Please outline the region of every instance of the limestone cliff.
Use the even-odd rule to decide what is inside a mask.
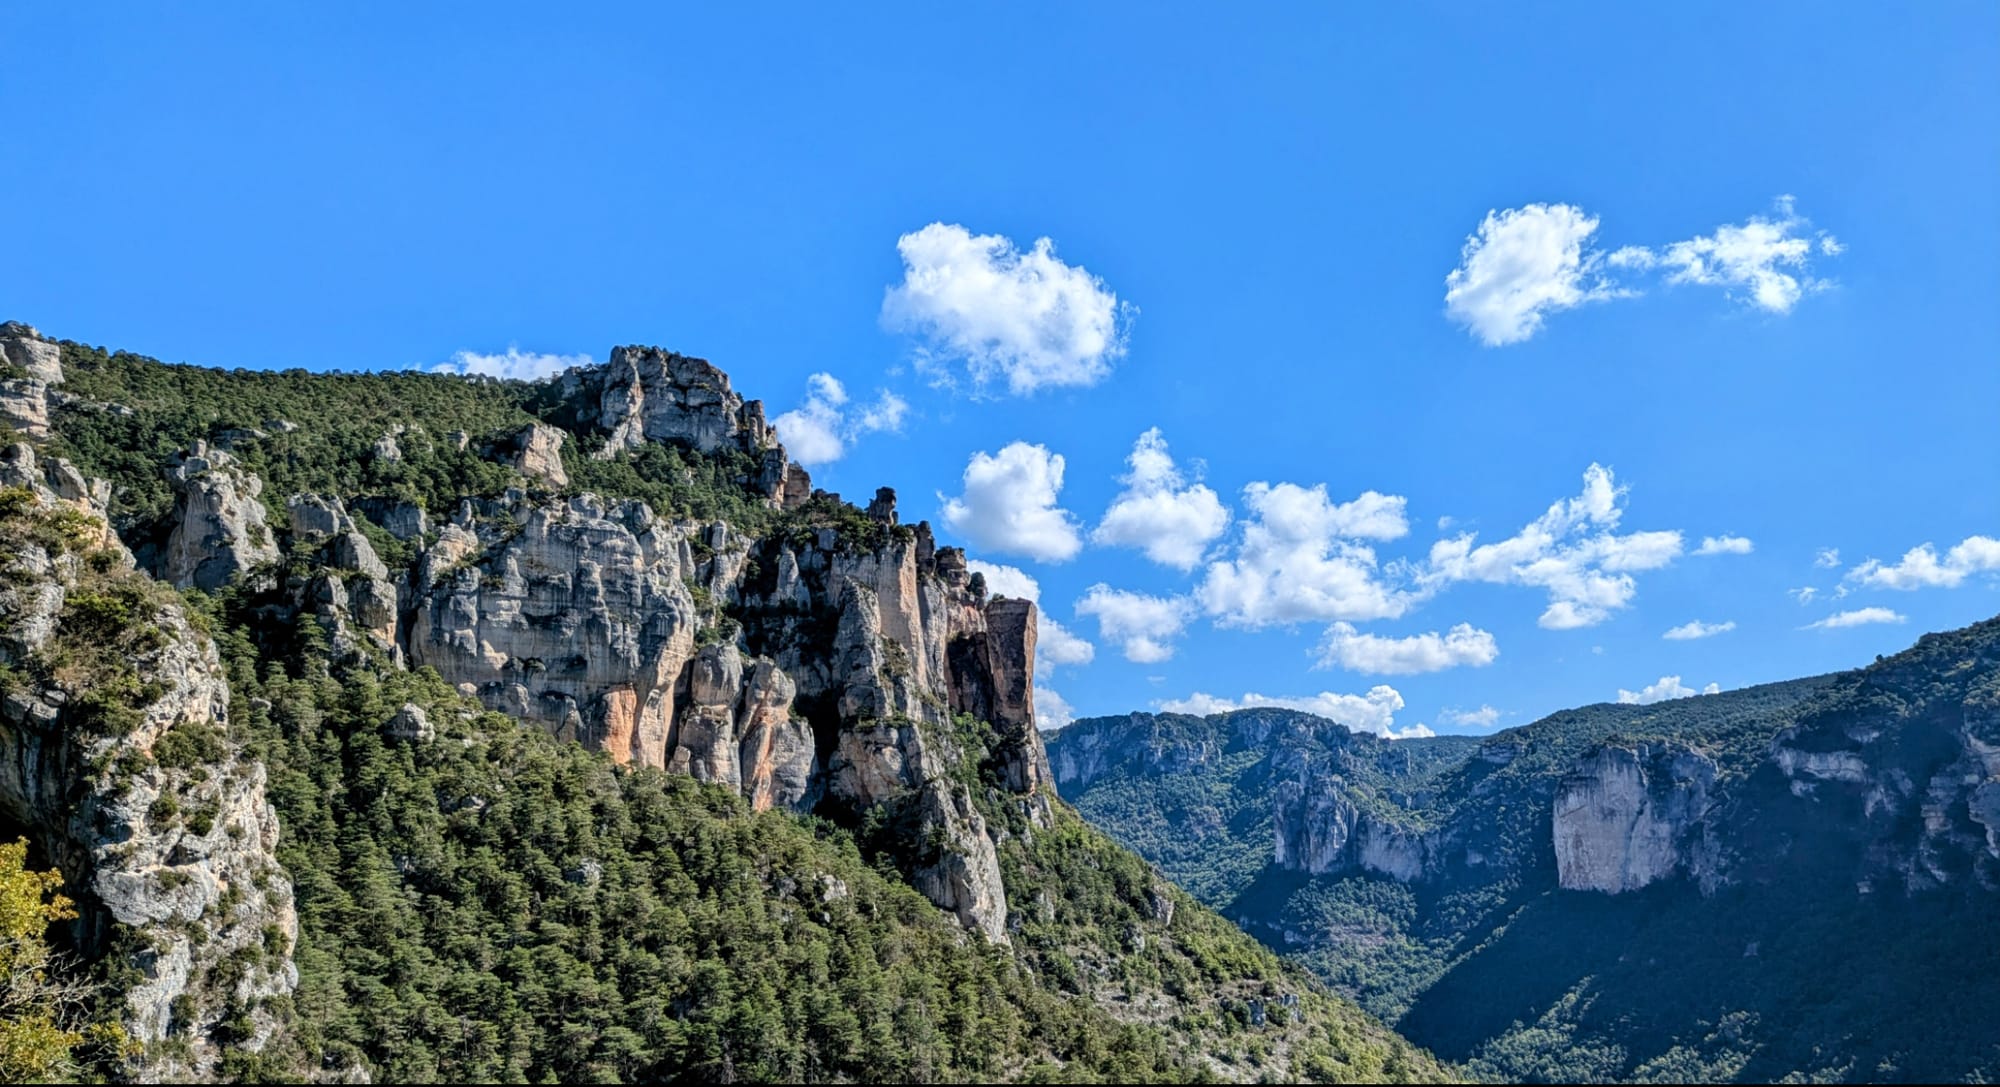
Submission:
[[[942,824],[951,875],[919,883],[933,899],[997,939],[1004,938],[1005,905],[989,835],[950,776],[966,753],[951,739],[955,713],[971,714],[995,727],[995,766],[1007,789],[1033,808],[1046,802],[1047,764],[1034,724],[1032,698],[1034,607],[1029,601],[987,599],[973,592],[957,551],[936,549],[927,525],[885,527],[880,544],[859,548],[830,528],[795,538],[746,539],[722,523],[665,522],[641,502],[606,503],[587,495],[541,505],[517,493],[491,503],[466,503],[417,564],[407,647],[412,664],[432,667],[491,707],[609,752],[618,761],[673,770],[737,788],[759,805],[807,809],[826,798],[853,811],[884,803],[909,804]]]
[[[0,325],[0,426],[11,427],[30,439],[43,439],[49,436],[50,411],[58,395],[53,388],[64,380],[58,345],[44,339],[32,326],[10,321]]]
[[[1716,767],[1711,759],[1680,744],[1641,744],[1633,746],[1603,745],[1578,760],[1559,783],[1553,805],[1552,827],[1559,884],[1569,889],[1616,893],[1635,890],[1690,868],[1702,830],[1701,821],[1711,806]]]
[[[268,999],[289,993],[298,980],[290,956],[297,929],[288,879],[273,855],[280,827],[265,798],[263,765],[242,757],[227,733],[230,695],[215,645],[188,622],[176,598],[131,569],[133,562],[102,519],[105,489],[89,487],[65,461],[40,464],[31,448],[17,444],[0,456],[5,582],[0,593],[0,815],[49,855],[82,908],[74,937],[86,953],[121,948],[139,977],[126,991],[125,1029],[148,1048],[133,1071],[144,1079],[212,1075],[225,1045],[256,1051],[279,1025]],[[171,1037],[187,1041],[181,1057],[151,1046]]]
[[[2000,638],[1969,636],[1970,631],[1923,637],[1913,649],[1863,671],[1852,685],[1805,708],[1797,723],[1779,733],[1770,744],[1770,759],[1795,802],[1812,809],[1815,819],[1850,825],[1862,843],[1867,866],[1857,883],[1864,893],[1896,887],[1913,892],[1954,885],[2000,890]],[[1941,678],[1939,658],[1953,664]],[[1970,630],[2000,626],[2000,619]]]
[[[177,586],[214,590],[240,577],[256,564],[278,558],[276,542],[267,523],[267,513],[259,498],[263,485],[258,476],[243,470],[231,454],[201,442],[170,463],[166,472],[174,491],[173,529],[159,563],[159,576]]]
[[[605,442],[594,455],[605,460],[648,442],[674,442],[703,453],[740,452],[759,464],[754,482],[763,494],[786,505],[794,505],[810,496],[810,481],[804,469],[787,461],[764,414],[761,401],[747,401],[732,389],[728,375],[704,360],[683,356],[652,347],[623,346],[614,348],[606,365],[570,369],[560,379],[560,400],[571,408],[579,428],[602,435]]]
[[[570,432],[540,423],[451,442],[450,449],[511,467],[533,482],[429,511],[400,498],[308,492],[283,495],[276,526],[266,514],[265,482],[218,438],[194,444],[164,468],[174,498],[164,546],[147,553],[154,573],[173,584],[215,591],[269,567],[273,584],[246,585],[278,621],[305,614],[318,620],[338,662],[431,668],[486,706],[610,754],[618,762],[686,774],[736,788],[755,804],[854,817],[886,805],[938,848],[912,863],[912,880],[935,901],[995,940],[1005,940],[1007,912],[991,827],[966,779],[969,758],[997,784],[995,801],[1035,823],[1045,822],[1051,774],[1034,720],[1035,605],[1027,600],[989,599],[957,550],[937,547],[927,524],[898,524],[894,491],[882,489],[863,516],[811,490],[805,472],[789,462],[756,401],[745,401],[718,368],[653,348],[619,347],[605,366],[572,370],[550,386],[548,412],[590,438],[600,459],[657,441],[716,458],[766,509],[796,512],[776,530],[748,533],[725,522],[665,517],[644,502],[573,491],[561,456]],[[367,457],[368,471],[393,479],[425,427],[395,424]],[[385,562],[354,510],[395,539],[407,561]],[[990,738],[963,733],[965,717],[991,726]],[[228,441],[264,441],[270,433],[237,429]],[[433,456],[429,442],[416,442],[409,456]]]

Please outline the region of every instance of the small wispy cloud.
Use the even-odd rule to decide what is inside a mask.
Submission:
[[[1438,715],[1439,722],[1446,725],[1480,729],[1491,728],[1498,723],[1502,711],[1490,705],[1482,704],[1479,708],[1472,710],[1462,710],[1455,708],[1443,709]]]
[[[1698,690],[1685,685],[1680,675],[1667,675],[1637,691],[1619,689],[1617,699],[1618,703],[1644,705],[1668,700],[1720,693],[1719,683],[1711,683]]]
[[[1752,553],[1754,549],[1753,541],[1745,537],[1725,535],[1718,537],[1704,537],[1694,554],[1698,556],[1707,556],[1727,554],[1743,555]]]
[[[1954,588],[1975,574],[2000,572],[2000,539],[1977,535],[1967,538],[1940,556],[1930,542],[1909,550],[1896,564],[1886,564],[1873,558],[1856,566],[1846,575],[1846,581],[1866,587],[1907,591],[1923,588]]]
[[[1666,640],[1692,640],[1710,637],[1734,630],[1737,626],[1733,620],[1720,623],[1706,623],[1696,620],[1671,628],[1661,636]]]
[[[573,367],[594,365],[596,360],[585,354],[565,355],[524,352],[512,345],[503,353],[493,354],[459,350],[449,360],[426,367],[429,372],[456,374],[464,376],[478,375],[510,380],[531,381],[547,380]]]
[[[1840,612],[1806,625],[1803,629],[1833,630],[1874,624],[1906,623],[1906,617],[1888,608],[1882,607],[1867,607]]]

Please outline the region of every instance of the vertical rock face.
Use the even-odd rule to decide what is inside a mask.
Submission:
[[[578,422],[604,432],[608,442],[597,455],[604,458],[651,441],[679,442],[707,454],[730,448],[755,453],[774,444],[759,401],[746,402],[732,390],[727,374],[705,361],[653,348],[627,346],[615,348],[607,365],[570,370],[561,377],[563,398],[578,405]]]
[[[178,587],[221,588],[258,563],[276,560],[278,551],[259,498],[263,484],[257,476],[242,469],[233,456],[198,441],[190,451],[175,458],[167,474],[175,495],[174,527],[161,561],[160,576]]]
[[[40,439],[48,437],[53,394],[52,387],[64,381],[59,346],[44,339],[33,327],[16,322],[0,323],[0,371],[17,371],[18,377],[0,372],[0,425],[8,426],[30,438]]]
[[[697,562],[691,544],[692,526],[664,523],[640,502],[609,504],[584,495],[559,505],[488,504],[476,515],[470,504],[444,529],[419,564],[407,653],[415,666],[434,666],[448,681],[472,688],[486,705],[608,751],[619,761],[664,768],[672,747],[676,686],[694,651],[699,614],[690,588],[715,569],[716,561]]]
[[[1870,887],[1899,884],[1915,893],[1953,885],[2000,890],[2000,653],[1990,640],[1967,639],[1962,635],[1925,635],[1913,649],[1869,668],[1846,704],[1812,706],[1773,740],[1769,754],[1795,802],[1813,807],[1820,821],[1855,823],[1869,869],[1860,881]],[[1944,653],[1948,668],[1932,655]]]
[[[28,379],[51,385],[60,384],[64,379],[59,346],[43,337],[34,327],[18,322],[10,321],[0,325],[0,360],[23,371]]]
[[[538,479],[557,489],[568,487],[569,480],[560,453],[566,437],[562,430],[534,423],[502,442],[499,451],[502,457],[517,470],[532,478]]]
[[[810,807],[824,798],[853,810],[890,803],[939,821],[944,850],[920,882],[935,899],[984,932],[1004,937],[1005,906],[991,834],[952,774],[967,755],[954,738],[954,713],[970,713],[991,723],[999,738],[989,755],[995,777],[1040,811],[1051,777],[1033,717],[1034,604],[1024,600],[986,600],[965,577],[962,555],[935,547],[927,525],[892,527],[873,549],[854,549],[829,528],[809,537],[747,540],[722,527],[663,522],[640,503],[606,504],[588,496],[541,506],[518,497],[462,511],[425,553],[417,571],[407,649],[413,665],[430,665],[490,706],[635,762],[734,786],[757,806]]]
[[[824,527],[751,540],[723,525],[664,521],[640,501],[609,502],[587,494],[561,501],[515,488],[499,499],[466,499],[448,523],[434,526],[421,510],[386,499],[356,499],[357,507],[419,553],[412,570],[390,572],[338,497],[295,494],[285,504],[293,553],[306,545],[312,566],[285,586],[295,607],[318,616],[340,658],[376,651],[413,667],[429,666],[489,707],[607,752],[617,761],[679,772],[736,788],[756,807],[812,808],[827,802],[852,815],[876,804],[892,805],[942,845],[912,875],[933,899],[990,937],[1005,940],[1006,909],[993,834],[965,780],[985,780],[1030,820],[1045,823],[1052,777],[1036,726],[1032,692],[1037,612],[1031,601],[989,598],[957,550],[937,548],[927,524],[899,525],[893,490],[878,491],[866,529]],[[740,482],[783,508],[814,501],[806,473],[788,461],[757,401],[744,401],[709,363],[649,348],[618,347],[608,365],[566,372],[556,390],[581,426],[605,435],[604,456],[654,441],[732,457]],[[174,583],[215,589],[279,554],[258,499],[262,484],[224,451],[198,446],[172,465],[177,520],[161,566]],[[560,489],[564,431],[538,423],[494,444],[488,452]],[[958,714],[992,725],[975,756]],[[385,434],[375,456],[393,458],[401,429]]]
[[[350,659],[371,648],[399,664],[405,662],[399,638],[399,593],[389,571],[336,496],[294,495],[287,504],[292,540],[313,546],[315,565],[323,568],[305,584],[290,586],[295,607],[315,613],[327,629],[335,659]]]
[[[1702,818],[1710,809],[1716,766],[1709,758],[1678,744],[1644,744],[1635,746],[1604,745],[1581,758],[1561,780],[1554,799],[1553,833],[1560,886],[1565,888],[1616,893],[1634,890],[1671,876],[1691,865]]]
[[[1273,794],[1274,862],[1281,868],[1318,875],[1369,871],[1407,882],[1424,877],[1438,849],[1432,835],[1388,821],[1357,805],[1337,776],[1304,775],[1279,786]]]
[[[166,1057],[135,1070],[140,1079],[213,1076],[222,1054],[215,1037],[236,1008],[247,1008],[248,1035],[231,1044],[256,1051],[279,1025],[266,999],[291,992],[297,980],[290,953],[298,931],[289,882],[273,855],[280,828],[265,798],[263,765],[241,757],[225,733],[230,696],[217,650],[186,619],[172,597],[135,589],[146,602],[118,629],[121,635],[139,634],[113,668],[126,669],[130,715],[114,728],[86,715],[93,689],[114,677],[61,678],[36,664],[42,653],[62,648],[71,594],[102,598],[102,578],[125,587],[146,584],[101,519],[100,534],[84,546],[111,551],[110,574],[75,548],[56,548],[11,536],[1,545],[9,574],[0,593],[0,661],[25,679],[0,698],[0,813],[30,833],[65,874],[65,889],[82,907],[75,934],[86,951],[105,947],[113,920],[142,934],[130,964],[140,979],[129,988],[123,1026],[135,1040],[152,1043],[174,1034],[190,1043],[186,1065]],[[15,447],[0,466],[0,485],[29,487],[42,511],[65,505],[92,513],[90,499],[69,497],[77,474],[61,461],[39,467],[26,447]]]

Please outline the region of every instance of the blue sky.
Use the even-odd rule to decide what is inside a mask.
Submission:
[[[0,112],[10,139],[0,197],[12,253],[0,266],[0,312],[61,336],[217,366],[430,367],[469,353],[605,357],[613,343],[651,342],[717,361],[747,393],[846,439],[815,479],[854,498],[894,484],[908,519],[958,514],[939,534],[1035,578],[1046,613],[1076,640],[1045,683],[1081,715],[1259,696],[1316,701],[1364,725],[1479,730],[1641,690],[1722,688],[1846,667],[2000,609],[2000,371],[2000,8],[1980,2],[1921,6],[1689,4],[1650,14],[1591,5],[1275,6],[1250,16],[1191,6],[766,7],[741,16],[673,15],[642,5],[556,19],[545,4],[219,13],[138,7],[101,21],[59,4],[9,5]],[[1100,533],[1138,439],[1157,427],[1180,480],[1153,454],[1139,495]],[[1750,553],[1695,554],[1709,537],[1750,540]],[[1689,622],[1735,627],[1700,639],[1662,637]],[[1896,620],[1812,629],[1838,614]]]

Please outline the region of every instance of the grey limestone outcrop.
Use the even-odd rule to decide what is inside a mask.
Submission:
[[[0,702],[0,813],[29,832],[64,874],[66,890],[81,906],[74,937],[83,949],[105,948],[113,920],[142,935],[128,965],[138,974],[120,1018],[128,1035],[141,1042],[160,1042],[172,1034],[189,1040],[185,1058],[156,1055],[133,1073],[144,1080],[212,1077],[223,1054],[216,1037],[224,1019],[248,1008],[249,1034],[233,1044],[255,1051],[280,1027],[271,999],[288,994],[298,983],[290,952],[298,934],[289,881],[275,858],[278,821],[266,799],[264,766],[243,756],[226,734],[230,694],[216,645],[189,623],[172,594],[150,596],[152,615],[134,617],[155,634],[121,664],[133,673],[135,719],[128,731],[106,730],[79,717],[92,692],[91,680],[53,678],[16,686]],[[27,446],[14,446],[0,460],[0,485],[29,489],[39,510],[70,508],[85,514],[99,531],[60,548],[24,536],[0,543],[9,575],[0,591],[0,662],[27,676],[41,672],[32,663],[59,639],[66,600],[98,578],[139,579],[129,555],[101,519],[104,495],[61,460],[41,463]],[[198,758],[155,759],[150,755],[171,735],[199,736]]]

